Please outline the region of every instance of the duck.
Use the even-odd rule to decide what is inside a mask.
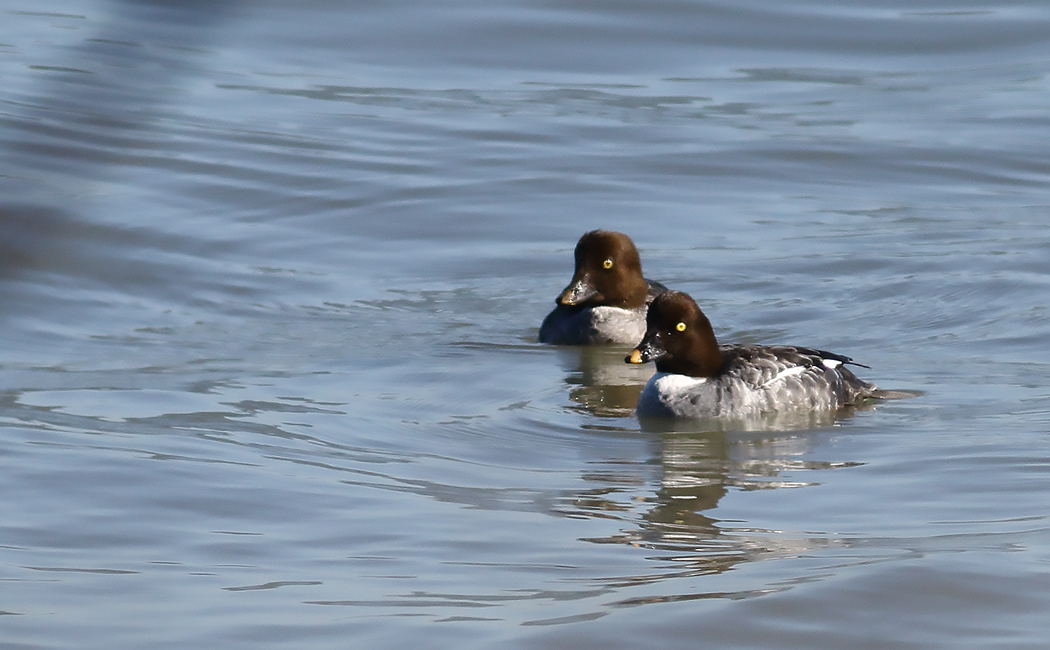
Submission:
[[[538,336],[540,342],[558,345],[584,345],[607,344],[630,346],[637,345],[646,331],[646,313],[651,300],[668,289],[664,285],[644,278],[639,254],[631,238],[624,233],[599,229],[590,231],[581,236],[575,248],[575,271],[570,283],[556,298],[556,307],[543,319]]]
[[[656,371],[642,390],[635,410],[638,417],[709,418],[747,418],[766,413],[790,411],[799,412],[831,411],[885,396],[878,387],[857,377],[847,365],[869,368],[847,356],[812,348],[783,345],[719,345],[709,321],[691,296],[684,292],[668,290],[655,297],[647,311],[645,335],[624,361],[635,364],[656,361]]]

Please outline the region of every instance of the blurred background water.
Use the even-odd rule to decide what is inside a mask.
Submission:
[[[1050,628],[1048,305],[1050,274],[1050,8],[1039,2],[790,2],[717,0],[280,2],[128,0],[0,0],[0,646],[7,648],[363,647],[550,648],[1044,648]],[[864,378],[923,396],[853,413],[748,426],[640,425],[631,408],[651,369],[623,365],[624,350],[558,348],[535,343],[538,324],[570,277],[575,239],[596,226],[625,231],[638,243],[647,276],[695,295],[723,340],[818,345],[870,364]]]

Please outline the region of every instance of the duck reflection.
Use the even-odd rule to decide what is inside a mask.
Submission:
[[[821,534],[767,530],[741,522],[727,522],[713,516],[721,500],[733,489],[746,491],[814,486],[817,480],[804,480],[803,472],[856,466],[861,463],[816,461],[806,459],[823,438],[819,430],[795,430],[748,432],[725,428],[673,426],[666,422],[660,430],[648,429],[659,444],[658,456],[649,462],[660,467],[656,491],[623,481],[587,491],[586,497],[575,500],[576,515],[617,519],[624,524],[618,533],[604,537],[589,537],[583,541],[602,544],[623,544],[657,552],[654,569],[642,575],[609,577],[603,581],[614,587],[657,582],[671,578],[721,573],[745,562],[798,555],[836,543]],[[589,480],[617,482],[612,476],[589,472]],[[660,599],[674,599],[680,596],[664,596]]]
[[[570,508],[574,515],[615,519],[626,524],[616,535],[585,539],[593,543],[622,544],[666,552],[656,559],[670,562],[664,569],[644,576],[610,578],[610,582],[649,582],[673,577],[722,572],[742,562],[801,553],[830,544],[826,536],[765,530],[726,522],[713,516],[721,500],[733,489],[745,491],[813,486],[817,479],[807,480],[804,472],[856,466],[860,463],[816,461],[807,458],[826,436],[829,428],[868,406],[847,408],[836,411],[771,413],[735,420],[640,419],[640,430],[652,443],[652,459],[636,469],[647,477],[623,471],[622,461],[609,461],[610,471],[602,472],[590,467],[584,477],[593,487],[575,496]],[[593,346],[562,350],[571,399],[578,408],[601,417],[630,417],[644,384],[652,373],[623,363],[621,348]],[[652,466],[659,467],[657,477],[648,472]]]
[[[676,540],[675,545],[686,539],[694,541],[719,535],[716,520],[702,513],[715,509],[720,499],[726,494],[730,471],[730,444],[724,433],[708,432],[691,435],[667,435],[661,442],[661,483],[651,503],[651,508],[643,514],[644,524],[639,531],[639,540],[651,544]]]
[[[566,381],[570,386],[569,398],[580,409],[601,417],[628,417],[633,413],[642,390],[654,371],[653,367],[624,363],[624,357],[630,348],[615,346],[578,346],[559,350],[562,364],[567,373]]]

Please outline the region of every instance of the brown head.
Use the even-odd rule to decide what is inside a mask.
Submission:
[[[580,239],[575,250],[575,271],[571,282],[556,300],[557,304],[575,306],[612,306],[630,309],[644,306],[649,286],[643,277],[640,259],[636,248],[631,239],[623,233],[601,230],[595,230],[584,234]]]
[[[655,359],[657,371],[688,375],[695,377],[714,377],[722,370],[722,360],[717,341],[709,321],[691,297],[685,293],[669,290],[657,296],[649,306],[647,316],[647,329],[642,341],[625,360],[630,363],[644,363]]]

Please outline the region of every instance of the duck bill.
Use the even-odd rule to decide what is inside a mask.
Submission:
[[[578,278],[574,278],[568,287],[560,294],[556,300],[558,304],[569,306],[574,306],[582,304],[598,295],[598,291],[592,284],[587,276]]]
[[[659,340],[656,336],[651,337],[647,336],[643,340],[625,359],[625,362],[635,364],[642,364],[650,361],[654,361],[668,354],[659,344]]]

